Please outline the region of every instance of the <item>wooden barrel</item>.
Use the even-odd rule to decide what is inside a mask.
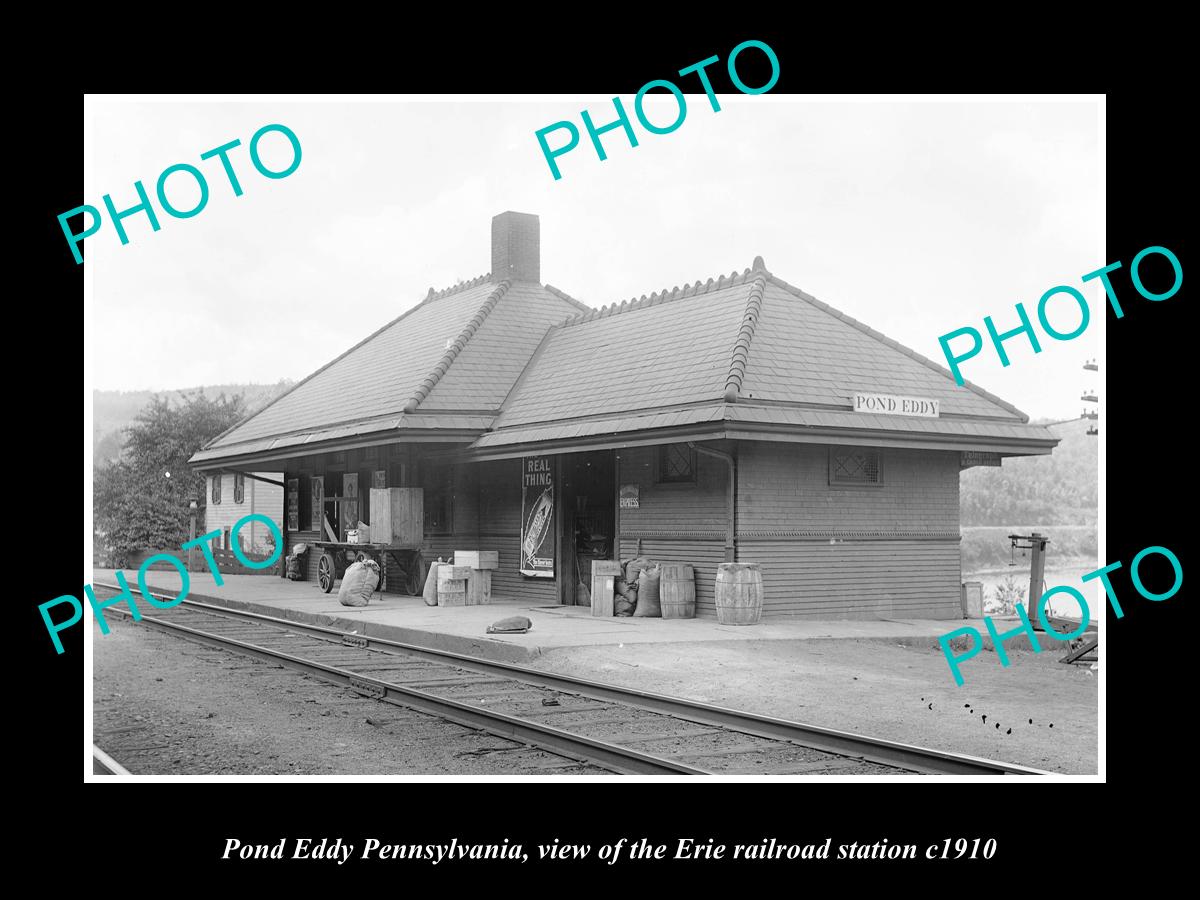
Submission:
[[[663,619],[695,618],[695,587],[693,566],[684,564],[665,564],[661,564],[660,594],[660,604]]]
[[[715,601],[718,623],[726,625],[753,625],[759,623],[763,601],[762,578],[758,564],[723,563],[718,566],[715,591]]]

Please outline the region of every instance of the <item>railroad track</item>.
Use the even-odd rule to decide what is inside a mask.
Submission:
[[[132,774],[118,763],[110,756],[93,743],[92,747],[93,765],[93,774],[126,776]]]
[[[143,615],[140,623],[202,643],[280,664],[347,687],[363,695],[442,718],[622,774],[697,775],[873,774],[1044,775],[1042,770],[877,739],[531,669],[190,600],[160,614]],[[93,588],[118,593],[118,585],[98,583]],[[116,605],[106,610],[133,619],[129,612]],[[153,596],[170,602],[174,596],[152,592]]]

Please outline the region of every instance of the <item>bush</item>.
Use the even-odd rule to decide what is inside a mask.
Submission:
[[[1010,574],[994,588],[988,612],[1003,615],[1015,615],[1016,606],[1024,604],[1026,589]]]
[[[186,461],[203,445],[241,419],[245,408],[241,397],[209,399],[201,393],[184,397],[176,406],[157,396],[126,430],[125,458],[95,468],[93,503],[95,529],[103,535],[104,557],[117,565],[123,565],[140,550],[179,546],[189,538],[190,500],[198,500],[197,517],[203,522],[206,496],[204,476],[192,472]]]

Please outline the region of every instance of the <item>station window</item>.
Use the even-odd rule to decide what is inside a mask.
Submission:
[[[387,484],[388,487],[403,487],[408,486],[406,478],[406,466],[404,462],[391,462],[388,467]]]
[[[453,530],[453,467],[448,464],[422,464],[421,471],[424,493],[423,503],[424,509],[424,528],[427,534],[451,534]]]
[[[298,479],[298,508],[299,526],[298,530],[302,531],[309,530],[311,525],[312,511],[311,486],[310,475],[300,475]]]
[[[245,485],[245,476],[239,472],[234,475],[234,503],[239,504],[244,503]]]
[[[220,505],[221,501],[223,475],[218,473],[213,475],[211,480],[212,484],[211,489],[211,503],[214,505]]]
[[[829,476],[829,484],[834,485],[878,485],[882,483],[881,474],[881,452],[877,449],[846,447],[834,447],[830,449]]]
[[[695,451],[685,444],[668,444],[660,446],[658,462],[658,482],[663,483],[695,483]]]

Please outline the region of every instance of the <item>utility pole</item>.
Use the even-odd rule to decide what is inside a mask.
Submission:
[[[193,493],[192,498],[189,503],[190,522],[189,531],[189,542],[194,542],[196,536],[196,532],[198,508],[198,502]],[[194,571],[194,558],[195,546],[188,546],[187,570],[190,572]]]
[[[1098,410],[1085,407],[1081,414],[1082,419],[1098,420]],[[1098,404],[1098,396],[1093,392],[1085,390],[1080,399],[1085,402]],[[1098,366],[1095,359],[1085,361],[1083,369],[1087,371],[1098,372]],[[1090,425],[1086,434],[1094,436],[1098,434],[1098,427],[1095,425]]]

